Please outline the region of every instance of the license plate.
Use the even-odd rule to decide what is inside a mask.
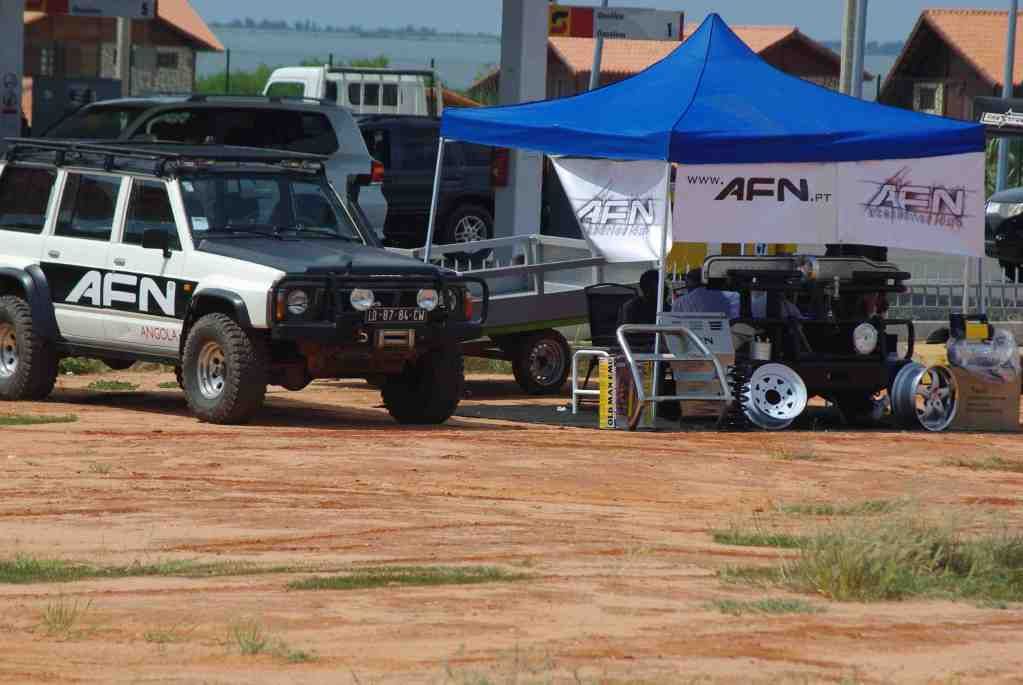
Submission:
[[[390,308],[377,307],[366,311],[366,323],[412,323],[425,322],[427,313],[426,310],[414,307]]]

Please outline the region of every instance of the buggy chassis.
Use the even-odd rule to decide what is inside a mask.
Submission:
[[[707,258],[704,267],[704,285],[710,289],[738,292],[740,300],[740,317],[731,322],[733,326],[745,324],[752,328],[760,340],[770,342],[770,358],[753,358],[748,345],[736,350],[739,356],[748,358],[753,368],[772,362],[784,364],[797,373],[805,382],[809,396],[819,396],[837,404],[847,419],[861,418],[873,409],[873,397],[883,390],[889,390],[899,371],[912,361],[915,343],[915,328],[912,321],[886,318],[881,315],[868,316],[857,308],[864,295],[907,292],[906,282],[911,275],[886,262],[875,262],[863,257],[740,256]],[[876,332],[876,345],[868,352],[856,349],[854,334],[862,324],[869,324]],[[796,299],[805,318],[784,316],[784,298]],[[766,300],[765,316],[753,316],[754,293],[763,293]],[[900,330],[905,332],[906,351],[900,355],[898,348]]]

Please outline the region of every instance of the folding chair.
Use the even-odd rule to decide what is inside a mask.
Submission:
[[[608,357],[611,350],[617,350],[617,333],[619,314],[622,305],[639,294],[635,287],[610,283],[601,283],[584,288],[587,303],[591,342],[592,344],[589,348],[576,351],[573,356],[572,373],[572,411],[576,414],[579,397],[596,395],[597,391],[585,389],[600,357]],[[589,358],[587,373],[582,386],[578,386],[578,363],[583,358]]]

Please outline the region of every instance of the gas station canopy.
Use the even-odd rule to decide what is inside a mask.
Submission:
[[[664,59],[631,78],[573,97],[508,106],[471,109],[445,109],[441,135],[448,139],[555,154],[629,160],[659,160],[689,164],[727,164],[805,162],[838,162],[933,157],[983,151],[986,137],[982,126],[857,100],[776,70],[748,48],[717,14],[711,14],[697,32]]]

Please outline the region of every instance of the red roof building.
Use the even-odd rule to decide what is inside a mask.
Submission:
[[[781,70],[830,88],[838,88],[841,58],[833,51],[808,37],[793,26],[732,26],[733,31],[754,51],[771,64]],[[594,39],[551,36],[548,40],[547,98],[563,97],[587,90],[593,63]],[[601,85],[606,85],[632,76],[667,56],[679,43],[670,42],[614,39],[604,41],[601,69]],[[468,92],[477,99],[493,103],[498,92],[499,71],[495,70],[472,85]],[[698,29],[698,24],[687,24],[685,35],[690,35]]]
[[[1001,96],[1008,18],[1008,11],[968,9],[927,9],[922,12],[908,40],[883,86],[880,99],[884,103],[925,112],[969,120],[973,118],[973,99],[978,96]],[[1023,80],[1023,45],[1016,43],[1014,88],[1018,90]],[[1020,17],[1017,28],[1023,36],[1023,17]]]

